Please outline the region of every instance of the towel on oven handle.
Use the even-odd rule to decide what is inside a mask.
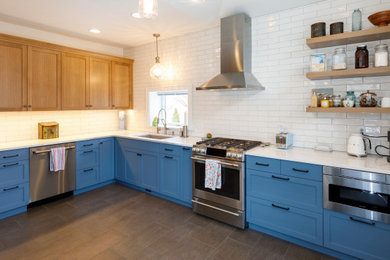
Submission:
[[[216,189],[221,189],[222,184],[221,181],[221,163],[215,160],[211,160],[207,159],[205,165],[205,188],[208,188],[214,191]]]

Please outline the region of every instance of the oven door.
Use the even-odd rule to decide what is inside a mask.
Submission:
[[[324,208],[341,212],[376,221],[378,221],[390,224],[390,185],[362,180],[337,176],[323,175],[324,193]]]
[[[196,156],[192,157],[193,167],[192,173],[193,177],[193,197],[210,201],[240,210],[245,210],[244,193],[244,185],[245,181],[244,176],[244,167],[242,162],[234,162],[225,160],[215,159],[221,163],[221,174],[222,182],[221,189],[217,189],[214,191],[205,187],[205,166],[206,158]]]

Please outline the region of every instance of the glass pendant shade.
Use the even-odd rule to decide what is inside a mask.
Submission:
[[[139,6],[138,13],[141,18],[147,18],[149,19],[157,17],[158,13],[158,1],[156,0],[139,0]]]
[[[158,62],[156,62],[152,67],[150,70],[150,76],[155,79],[161,79],[163,77],[164,73],[164,67]]]

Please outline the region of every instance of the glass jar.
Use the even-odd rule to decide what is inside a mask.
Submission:
[[[321,100],[321,107],[327,108],[330,107],[330,97],[327,95],[323,95],[322,99]]]
[[[332,70],[342,70],[347,69],[347,65],[346,54],[345,48],[336,48],[334,51],[332,67]]]
[[[355,9],[352,15],[352,31],[357,31],[362,29],[362,15],[360,10],[359,9]]]
[[[374,93],[370,93],[370,92],[368,89],[367,92],[360,95],[360,106],[363,107],[376,107],[378,104],[377,95]]]
[[[375,47],[375,67],[377,67],[388,66],[389,62],[388,56],[389,56],[387,44],[380,44]]]
[[[369,53],[367,49],[367,45],[359,45],[355,53],[355,67],[356,69],[363,68],[368,68],[369,64]]]
[[[341,107],[342,100],[340,95],[338,95],[334,97],[334,107]]]

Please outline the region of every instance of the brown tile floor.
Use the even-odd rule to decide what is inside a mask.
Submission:
[[[252,230],[242,231],[229,226],[195,214],[190,209],[117,184],[113,184],[78,196],[68,198],[32,209],[25,213],[0,221],[0,259],[138,259],[330,259],[332,258]]]

